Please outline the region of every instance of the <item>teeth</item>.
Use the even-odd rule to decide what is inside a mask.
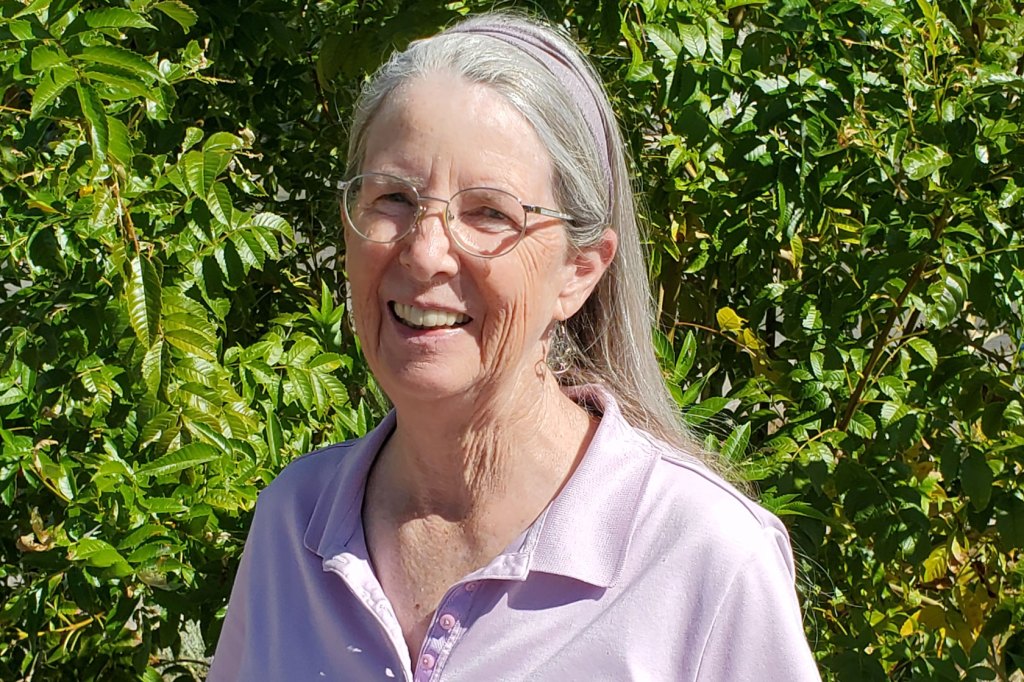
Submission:
[[[449,327],[467,322],[469,318],[466,314],[435,310],[427,310],[395,302],[393,306],[395,314],[404,322],[410,326],[418,328],[432,328]]]

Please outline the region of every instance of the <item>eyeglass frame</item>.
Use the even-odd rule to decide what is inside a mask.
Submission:
[[[355,233],[362,239],[371,243],[388,244],[397,243],[416,230],[426,211],[424,200],[436,201],[445,205],[441,215],[441,221],[446,233],[458,249],[465,254],[486,259],[501,257],[513,251],[522,241],[528,229],[526,222],[528,215],[533,214],[561,220],[571,224],[576,220],[573,216],[556,210],[533,204],[524,203],[518,196],[508,191],[493,187],[477,186],[460,189],[448,199],[421,194],[418,188],[408,179],[386,173],[376,172],[361,173],[338,183],[339,198],[344,217]],[[465,246],[449,224],[450,206],[452,201],[461,194],[474,190],[486,190],[503,194],[515,199],[524,211],[518,236],[512,245],[505,250],[494,254],[477,253]],[[348,207],[348,190],[356,181],[369,177],[378,177],[398,181],[410,187],[414,193],[417,205],[416,213],[408,228],[396,237],[386,240],[371,239],[356,228]]]

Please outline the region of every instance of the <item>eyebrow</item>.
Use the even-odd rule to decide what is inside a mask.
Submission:
[[[398,178],[407,182],[414,186],[421,193],[429,181],[422,176],[412,176],[401,172],[397,170],[384,168],[371,170],[364,169],[360,173],[377,173],[389,175]]]

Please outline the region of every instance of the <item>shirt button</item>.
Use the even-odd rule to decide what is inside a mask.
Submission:
[[[428,653],[423,655],[420,660],[421,667],[425,670],[432,670],[435,664],[435,657],[431,654]]]
[[[478,588],[479,584],[478,582],[470,582],[465,584],[465,590],[468,592],[474,592]]]
[[[451,631],[455,625],[456,621],[455,617],[450,614],[445,613],[441,616],[438,621],[441,628],[446,631]]]

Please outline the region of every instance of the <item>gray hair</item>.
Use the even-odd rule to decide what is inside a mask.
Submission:
[[[563,385],[600,384],[614,392],[626,421],[694,457],[706,459],[704,452],[687,431],[666,386],[652,344],[654,313],[623,139],[599,76],[574,43],[552,28],[517,15],[494,13],[471,17],[439,35],[412,43],[406,50],[394,54],[365,85],[356,104],[348,151],[349,173],[358,173],[364,158],[367,128],[384,101],[401,85],[426,74],[447,70],[472,83],[487,85],[511,103],[532,126],[551,157],[554,173],[554,190],[560,209],[576,217],[565,226],[571,245],[582,250],[599,242],[608,226],[618,234],[618,249],[614,260],[583,307],[564,324],[569,348],[561,353],[568,366],[556,376]],[[472,33],[474,27],[498,27],[544,40],[588,82],[604,123],[608,150],[600,150],[579,103],[549,70],[527,51],[512,48],[494,37]]]

